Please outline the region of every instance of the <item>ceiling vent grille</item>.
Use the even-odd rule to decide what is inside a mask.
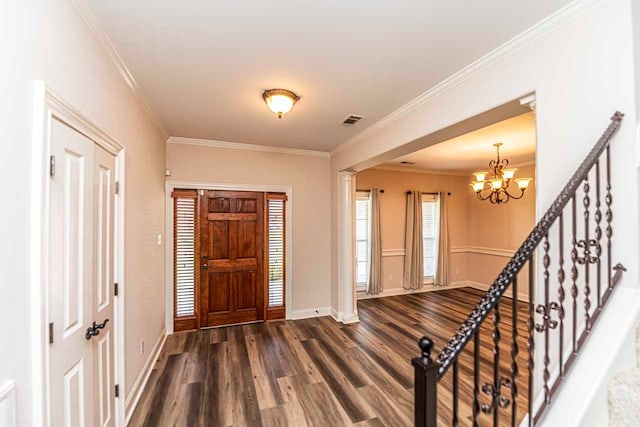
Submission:
[[[361,115],[353,114],[349,114],[342,122],[343,125],[352,126],[354,125],[361,120],[365,118],[365,116]]]

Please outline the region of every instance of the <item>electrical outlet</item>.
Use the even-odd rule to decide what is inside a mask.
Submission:
[[[145,350],[144,344],[145,344],[144,340],[143,338],[140,342],[140,355],[143,355]]]
[[[388,274],[388,279],[390,282],[393,278],[392,274]]]
[[[162,234],[157,234],[157,245],[161,245],[162,243]]]
[[[456,268],[455,270],[455,274],[459,274],[460,271],[459,268]]]

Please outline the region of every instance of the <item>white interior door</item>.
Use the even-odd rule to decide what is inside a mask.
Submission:
[[[114,375],[113,302],[113,272],[115,159],[83,135],[54,119],[51,130],[51,152],[55,161],[54,172],[50,178],[49,291],[49,313],[52,335],[49,351],[49,391],[48,396],[52,426],[113,426],[115,417]],[[92,329],[96,334],[87,334],[95,321],[98,326]]]

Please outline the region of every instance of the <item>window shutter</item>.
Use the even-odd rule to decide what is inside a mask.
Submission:
[[[268,233],[268,307],[284,307],[285,277],[286,268],[285,265],[286,250],[285,245],[286,240],[285,221],[285,210],[286,196],[282,195],[267,195]]]
[[[195,316],[195,251],[196,229],[196,191],[175,191],[174,195],[174,278],[175,300],[175,318]]]
[[[356,283],[359,290],[365,290],[369,280],[370,246],[369,242],[370,236],[370,193],[362,191],[356,193],[355,213],[356,241]]]

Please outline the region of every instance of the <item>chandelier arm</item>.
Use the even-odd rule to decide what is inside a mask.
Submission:
[[[507,189],[504,189],[505,192],[509,197],[517,200],[522,198],[524,196],[525,192],[526,191],[522,189],[520,190],[520,194],[519,196],[515,196],[509,193]]]
[[[482,201],[485,201],[489,199],[493,193],[492,191],[487,197],[483,197],[481,194],[483,190],[480,191],[476,192],[477,197]]]
[[[503,189],[498,196],[499,202],[499,203],[503,204],[507,203],[510,199],[511,197],[509,193],[505,190]],[[500,195],[504,195],[504,198],[501,198]]]

